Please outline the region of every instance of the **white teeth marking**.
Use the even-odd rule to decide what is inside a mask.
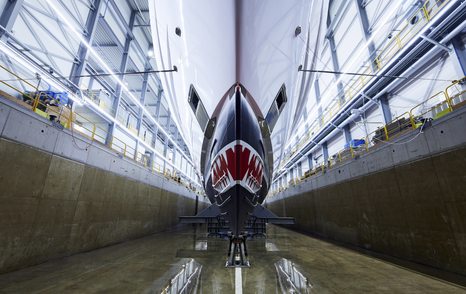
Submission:
[[[257,170],[257,175],[262,174],[264,167],[261,159],[255,150],[248,145],[243,145],[241,142],[240,154],[236,154],[236,146],[239,142],[231,142],[228,146],[217,155],[215,160],[212,165],[212,173],[217,173],[217,181],[214,186],[218,190],[224,190],[230,186],[235,183],[233,176],[228,168],[229,164],[228,159],[226,153],[227,151],[235,153],[235,158],[241,155],[247,149],[249,152],[247,162],[248,167],[244,175],[244,177],[241,181],[243,186],[244,186],[250,190],[255,191],[260,188],[260,184],[262,177],[259,179],[252,176],[252,174]]]
[[[249,155],[248,159],[248,163],[249,163],[253,155],[253,153],[251,149]],[[244,148],[246,148],[245,146]]]

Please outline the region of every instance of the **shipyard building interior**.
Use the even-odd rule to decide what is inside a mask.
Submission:
[[[0,293],[466,293],[466,0],[223,0],[0,0]]]

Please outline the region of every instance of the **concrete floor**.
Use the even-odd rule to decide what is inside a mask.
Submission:
[[[165,233],[158,234],[89,252],[51,261],[32,267],[0,276],[0,293],[159,293],[161,289],[175,273],[186,258],[191,257],[203,265],[200,287],[202,293],[234,293],[235,270],[224,267],[227,242],[216,239],[205,239],[205,229],[184,228]],[[378,293],[382,292],[399,293],[466,293],[466,288],[430,277],[384,261],[279,227],[269,226],[269,239],[249,242],[251,268],[242,270],[243,293],[280,293],[274,265],[282,256],[295,262],[313,286],[311,293]]]

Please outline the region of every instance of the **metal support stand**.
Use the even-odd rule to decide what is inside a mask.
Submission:
[[[228,255],[228,258],[226,263],[226,267],[250,267],[250,264],[248,259],[247,258],[248,256],[246,244],[246,241],[244,237],[231,237],[230,240]]]

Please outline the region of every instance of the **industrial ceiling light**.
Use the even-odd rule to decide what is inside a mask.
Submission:
[[[29,62],[23,58],[15,51],[10,49],[9,46],[2,41],[0,41],[0,51],[7,55],[11,58],[15,60],[16,63],[21,65],[25,69],[35,73],[37,78],[42,80],[54,88],[61,91],[66,91],[64,86],[61,85],[53,80],[53,76],[49,78],[49,72],[43,69],[44,68],[39,68],[33,64]],[[82,105],[81,100],[74,95],[69,95],[69,98],[77,105]]]
[[[430,21],[433,23],[437,20],[444,16],[449,9],[457,2],[453,1],[450,1],[446,6],[441,9]],[[431,29],[431,26],[429,26],[425,25],[416,35],[415,37],[411,38],[411,40],[403,47],[405,48],[409,48],[416,40],[418,38],[423,35],[426,31]],[[401,50],[396,54],[391,59],[385,66],[385,68],[387,68],[394,64],[396,62],[398,62],[398,58],[402,53],[403,50]],[[354,97],[358,97],[366,89],[362,88]],[[371,37],[366,43],[366,45],[371,41],[372,41],[374,37],[375,32]],[[295,156],[291,156],[287,161],[285,165],[289,163],[294,157]],[[283,169],[283,168],[279,170],[274,174],[279,174]],[[380,28],[376,31],[376,32],[380,31]],[[336,81],[340,81],[341,77]],[[289,142],[288,147],[290,144]],[[400,3],[402,2],[401,0]]]
[[[93,48],[92,45],[87,42],[81,33],[79,33],[69,21],[62,13],[60,9],[54,4],[52,0],[45,0],[55,13],[58,17],[71,31],[87,49],[88,51],[105,70],[106,72],[110,73],[112,78],[120,85],[123,91],[127,92],[127,96],[131,98],[136,105],[142,109],[146,117],[150,118],[153,122],[158,128],[173,144],[176,149],[178,149],[183,156],[193,167],[195,166],[183,150],[183,149],[178,146],[175,141],[170,135],[158,122],[148,110],[145,106],[141,104],[140,100],[136,98],[130,90],[126,86],[123,82],[118,76],[99,55]],[[102,112],[100,109],[97,111]]]
[[[149,58],[153,58],[154,56],[154,50],[153,45],[150,45],[148,51],[147,50],[147,55]]]
[[[132,138],[138,141],[144,148],[152,151],[156,155],[161,158],[164,158],[162,154],[155,149],[150,146],[145,142],[140,139],[140,138],[129,131],[124,132]],[[112,122],[118,127],[123,130],[127,129],[116,119],[111,116],[105,112],[101,112],[102,115],[108,120]],[[169,161],[168,160],[164,160],[167,164],[171,166],[182,174],[188,179],[192,181],[192,182],[200,187],[199,183],[196,180],[189,176]],[[84,95],[84,100],[86,104],[87,105],[100,112],[99,110],[100,108],[97,104],[88,97]]]

